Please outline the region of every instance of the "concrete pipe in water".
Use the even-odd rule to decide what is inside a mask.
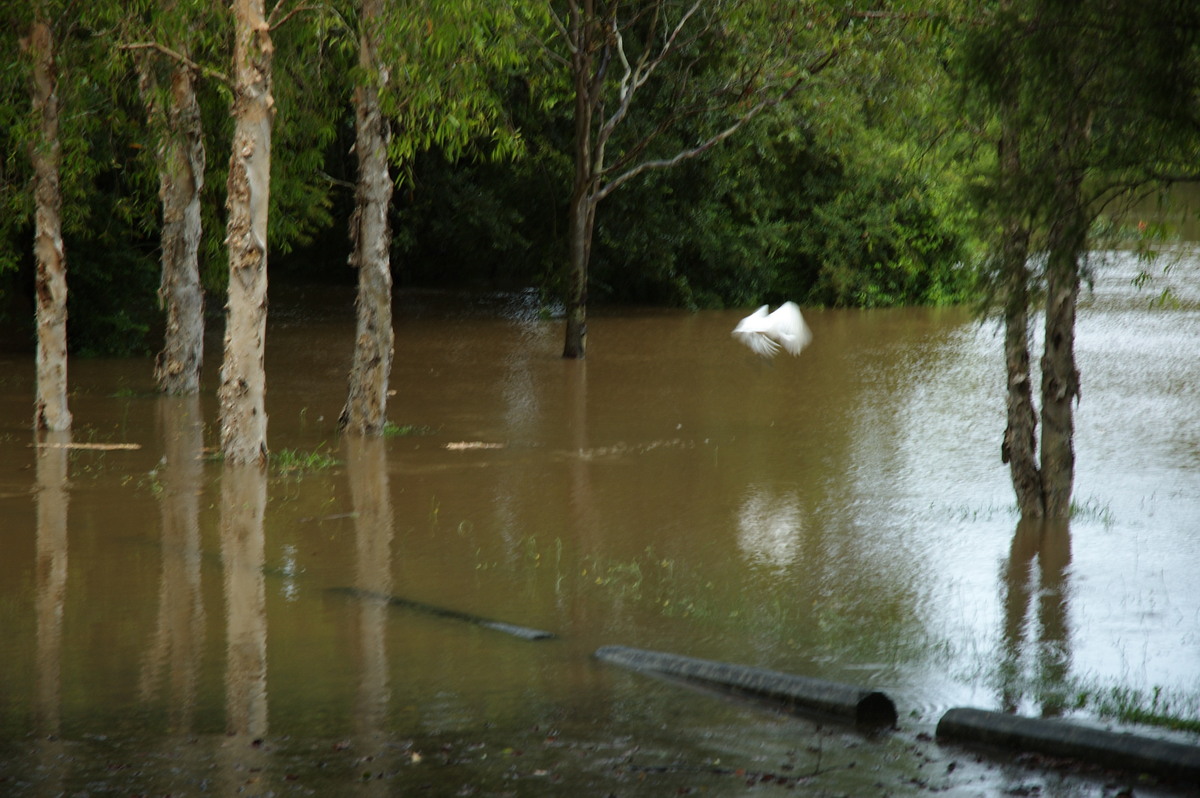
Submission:
[[[1029,718],[971,708],[954,708],[944,714],[937,727],[938,740],[1000,747],[1089,762],[1105,767],[1147,773],[1192,784],[1200,784],[1200,746],[1191,745],[1086,727],[1061,720]]]
[[[894,703],[883,693],[858,687],[749,666],[700,659],[679,655],[620,646],[603,646],[594,653],[598,659],[640,671],[665,675],[703,686],[767,701],[795,714],[812,714],[871,727],[894,727],[898,719]]]

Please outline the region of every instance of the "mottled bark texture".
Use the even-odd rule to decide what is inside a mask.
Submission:
[[[1044,517],[1041,477],[1037,459],[1036,429],[1037,417],[1033,401],[1029,339],[1030,274],[1028,264],[1029,232],[1013,212],[1013,216],[1005,223],[1000,254],[1000,278],[1004,301],[1005,341],[1004,345],[1007,385],[1007,425],[1002,446],[1002,461],[1008,464],[1021,518],[1033,519]],[[1008,194],[1015,193],[1020,174],[1019,132],[1012,121],[1009,109],[1004,109],[999,150],[1001,181]]]
[[[54,431],[70,430],[72,419],[67,400],[67,262],[61,231],[61,211],[59,113],[54,35],[49,23],[41,18],[34,20],[28,39],[22,41],[32,56],[31,100],[38,130],[30,151],[34,174],[36,290],[36,373],[35,428]]]
[[[340,427],[351,432],[367,435],[381,435],[386,422],[387,399],[394,347],[391,305],[392,281],[390,262],[390,231],[388,213],[393,187],[388,166],[389,122],[381,112],[379,96],[381,88],[387,85],[387,68],[378,57],[378,27],[383,8],[382,0],[363,0],[361,7],[361,26],[359,63],[366,80],[355,90],[356,144],[358,175],[355,209],[350,222],[352,249],[350,265],[358,270],[357,321],[355,345],[347,399],[339,420]]]
[[[170,395],[192,394],[199,391],[204,339],[204,294],[200,279],[199,254],[202,233],[201,200],[206,162],[201,115],[191,68],[180,62],[172,71],[165,109],[159,94],[151,56],[145,55],[139,62],[141,92],[152,126],[161,130],[157,154],[159,177],[159,195],[162,211],[160,304],[166,312],[164,346],[156,358],[154,374],[159,390]],[[186,55],[183,45],[176,47]]]
[[[233,7],[235,22],[233,107],[234,133],[227,188],[227,240],[229,263],[229,283],[221,383],[218,391],[222,450],[227,463],[264,463],[267,455],[267,418],[265,410],[265,331],[267,311],[267,240],[271,133],[274,105],[271,90],[271,66],[273,47],[261,0],[235,0]]]
[[[1080,395],[1079,378],[1074,349],[1075,322],[1080,280],[1079,260],[1084,250],[1087,228],[1086,214],[1082,206],[1080,179],[1059,179],[1059,217],[1051,228],[1047,258],[1047,270],[1044,353],[1042,359],[1041,468],[1042,491],[1046,517],[1060,519],[1069,518],[1074,472],[1074,404]]]

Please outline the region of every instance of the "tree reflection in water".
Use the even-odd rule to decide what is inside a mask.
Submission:
[[[56,774],[48,792],[57,793],[62,784],[62,769],[56,765],[64,749],[61,739],[63,618],[66,601],[68,569],[68,447],[71,442],[70,430],[44,433],[37,449],[36,468],[37,490],[36,572],[36,590],[37,678],[34,729],[38,738],[38,760],[44,771]]]
[[[227,738],[221,752],[221,770],[231,794],[245,777],[245,772],[263,768],[265,752],[260,743],[268,728],[267,677],[267,626],[265,592],[264,516],[267,492],[266,469],[256,464],[237,464],[225,462],[221,484],[220,531],[227,627],[227,653],[225,681]]]
[[[386,722],[390,697],[388,682],[389,670],[386,643],[389,606],[387,598],[392,592],[391,547],[394,531],[385,442],[380,437],[362,437],[352,434],[345,437],[347,473],[355,516],[355,565],[356,585],[362,592],[359,604],[359,632],[362,669],[355,713],[355,731],[361,746],[379,764],[387,746]],[[375,789],[386,795],[387,787],[383,781],[375,780]]]
[[[202,485],[203,422],[198,394],[181,397],[161,397],[157,404],[157,416],[164,454],[160,475],[162,490],[159,496],[161,522],[160,543],[162,561],[158,602],[158,619],[141,673],[140,690],[142,702],[148,702],[160,690],[165,672],[169,689],[167,699],[170,732],[184,734],[193,731],[199,668],[204,645],[204,611],[201,587],[201,546],[199,520],[199,495]]]
[[[1032,692],[1044,718],[1062,715],[1065,708],[1065,680],[1070,666],[1070,636],[1067,616],[1069,591],[1067,571],[1071,556],[1069,524],[1065,521],[1023,520],[1016,527],[1008,559],[1004,565],[1001,582],[1004,613],[1002,636],[1003,654],[1000,667],[1001,705],[1005,712],[1017,712],[1027,691]],[[1033,673],[1025,677],[1023,664],[1032,658]]]

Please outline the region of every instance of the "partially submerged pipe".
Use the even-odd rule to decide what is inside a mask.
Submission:
[[[851,722],[859,726],[894,727],[898,717],[893,702],[883,693],[852,686],[765,669],[621,646],[605,646],[594,652],[597,659],[640,671],[665,675],[703,686],[767,701],[792,714],[810,714]]]
[[[1091,728],[1061,720],[1029,718],[971,708],[953,708],[944,714],[937,726],[937,739],[961,743],[994,746],[1089,762],[1108,768],[1136,771],[1194,784],[1200,783],[1200,747],[1128,734]]]
[[[435,616],[469,623],[530,641],[552,639],[557,636],[547,631],[525,627],[447,608],[440,607],[400,597],[353,587],[336,587],[329,591],[358,598],[385,602],[391,606],[397,606]]]

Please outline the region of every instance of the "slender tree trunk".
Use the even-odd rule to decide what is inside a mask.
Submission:
[[[563,358],[584,359],[586,352],[588,285],[588,270],[594,225],[595,203],[587,194],[572,196],[569,218],[569,279],[566,321],[566,335]]]
[[[574,174],[569,213],[569,251],[565,341],[563,358],[582,359],[586,354],[588,283],[588,272],[596,206],[597,156],[593,151],[592,130],[597,94],[602,84],[593,76],[594,60],[590,31],[595,24],[595,10],[590,0],[581,8],[572,2],[570,28],[573,48],[571,64],[575,95],[574,108],[575,137],[574,146]]]
[[[1033,402],[1028,338],[1030,297],[1028,259],[1028,231],[1018,218],[1014,216],[1005,223],[1000,257],[1004,303],[1005,339],[1005,358],[1007,382],[1007,422],[1002,449],[1002,460],[1008,464],[1021,518],[1040,519],[1044,514],[1041,480],[1037,462],[1036,426],[1037,418]],[[1003,123],[999,152],[1001,178],[1010,202],[1020,175],[1019,133],[1006,117]]]
[[[31,92],[33,110],[38,122],[38,136],[31,148],[31,158],[34,172],[36,288],[36,319],[37,323],[35,428],[53,431],[70,430],[72,420],[67,401],[67,306],[66,257],[61,232],[61,194],[59,170],[61,155],[56,67],[53,31],[46,20],[38,18],[33,23],[27,45],[33,57]]]
[[[349,380],[348,398],[339,421],[341,427],[355,433],[370,435],[382,434],[386,420],[387,395],[394,349],[391,303],[390,234],[388,212],[393,189],[388,166],[389,123],[380,110],[379,90],[386,81],[386,70],[381,68],[378,56],[378,24],[383,11],[383,0],[362,0],[359,63],[365,78],[355,91],[356,149],[358,160],[358,180],[355,209],[350,222],[350,233],[353,247],[349,264],[358,270],[357,325],[354,355]]]
[[[204,294],[200,279],[199,254],[202,230],[201,199],[206,161],[201,117],[192,71],[181,63],[173,69],[169,107],[165,116],[165,136],[159,149],[160,199],[162,206],[162,273],[158,297],[167,314],[164,347],[155,360],[155,378],[161,391],[168,394],[190,394],[199,391],[204,339]]]
[[[272,113],[271,66],[273,48],[263,10],[263,0],[235,0],[233,7],[235,21],[233,114],[235,126],[227,189],[227,240],[229,259],[229,282],[223,366],[219,391],[222,451],[228,463],[264,462],[267,455],[264,354],[267,307],[267,241]]]
[[[1080,195],[1079,176],[1065,175],[1060,178],[1059,218],[1051,228],[1048,249],[1044,352],[1041,363],[1042,383],[1041,476],[1046,517],[1055,519],[1069,518],[1074,471],[1073,435],[1074,431],[1073,406],[1079,395],[1079,375],[1076,365],[1074,347],[1075,322],[1079,285],[1079,260],[1084,247],[1086,232],[1086,220]]]

